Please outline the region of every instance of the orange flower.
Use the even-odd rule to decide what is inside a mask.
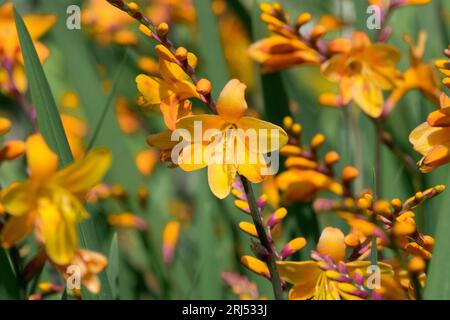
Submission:
[[[383,108],[383,90],[388,90],[393,88],[395,83],[402,77],[396,68],[396,64],[400,58],[399,52],[391,45],[379,43],[372,44],[367,35],[361,32],[357,32],[352,35],[351,42],[348,51],[334,56],[322,65],[322,72],[329,80],[339,83],[340,92],[345,105],[353,100],[365,113],[372,117],[377,118],[382,114]]]
[[[283,69],[302,64],[320,64],[320,55],[297,38],[288,38],[277,35],[274,35],[261,40],[251,45],[248,50],[250,57],[262,65],[263,72],[269,72]]]
[[[123,45],[131,45],[136,44],[138,40],[136,35],[128,28],[130,24],[134,23],[134,20],[125,13],[111,5],[107,1],[101,0],[90,0],[82,13],[82,22],[90,34],[102,45],[107,45],[114,42],[115,43]]]
[[[172,53],[162,45],[157,45],[155,49],[159,55],[159,69],[162,78],[158,77],[141,74],[137,76],[136,81],[138,90],[142,94],[145,104],[152,105],[159,105],[161,111],[163,115],[165,123],[170,130],[174,130],[176,121],[181,117],[190,114],[190,105],[183,104],[183,100],[191,98],[199,98],[200,96],[190,78],[176,62]],[[197,62],[197,58],[192,53],[188,53],[187,58],[189,65],[194,68]]]
[[[338,300],[342,299],[351,300],[361,300],[369,297],[368,291],[364,286],[364,277],[366,274],[366,269],[370,266],[371,262],[367,261],[356,261],[347,263],[343,262],[345,255],[344,235],[341,230],[332,227],[328,227],[323,230],[317,246],[317,252],[312,252],[312,256],[314,260],[297,262],[283,261],[277,262],[278,270],[282,279],[294,285],[289,292],[289,299],[296,300],[314,299],[315,300]],[[387,275],[393,275],[392,269],[389,265],[382,263],[377,264],[381,269],[381,273]]]
[[[299,202],[304,202],[311,201],[316,194],[323,191],[331,191],[338,195],[342,195],[342,185],[326,175],[314,170],[305,170],[292,168],[279,174],[276,178],[277,185],[283,193],[283,200],[288,203]]]
[[[408,43],[410,54],[410,62],[411,66],[404,72],[402,81],[398,82],[395,89],[394,89],[386,102],[384,113],[384,115],[388,114],[395,106],[402,96],[404,96],[409,90],[417,89],[432,102],[436,104],[439,102],[439,97],[440,93],[438,81],[434,71],[431,65],[422,62],[422,60],[424,53],[426,41],[426,32],[420,32],[417,45],[413,45],[411,38],[407,35],[404,36],[404,40]]]
[[[27,87],[27,83],[23,65],[23,61],[13,13],[13,3],[6,3],[0,6],[0,65],[4,68],[0,68],[0,90],[7,94],[11,93],[11,87],[21,93],[25,92]],[[49,55],[49,49],[38,41],[55,23],[56,17],[52,15],[36,15],[27,15],[23,17],[26,26],[27,26],[41,62],[42,64]]]
[[[106,257],[99,253],[83,249],[78,249],[70,263],[62,265],[53,263],[62,276],[67,280],[69,276],[71,276],[70,272],[79,272],[80,278],[81,283],[86,289],[95,294],[99,293],[101,288],[101,283],[99,279],[98,274],[103,271],[106,267],[108,263]],[[68,269],[75,266],[79,270],[72,269]]]
[[[450,98],[443,93],[441,96],[440,109],[430,113],[427,120],[412,131],[409,137],[410,142],[413,144],[415,150],[422,154],[424,157],[420,160],[419,164],[421,172],[429,172],[438,167],[450,161]]]
[[[265,121],[245,116],[247,109],[247,104],[245,100],[245,92],[246,86],[237,79],[233,79],[228,82],[222,91],[217,102],[217,109],[218,115],[195,115],[182,118],[176,124],[177,130],[182,130],[189,134],[190,139],[187,146],[183,148],[178,159],[178,165],[186,172],[208,167],[208,181],[212,192],[219,198],[223,199],[229,194],[235,177],[238,172],[254,183],[261,182],[265,176],[271,175],[271,169],[262,155],[277,150],[287,143],[287,135],[282,128]],[[198,129],[203,130],[200,137],[196,138]],[[207,136],[210,131],[214,136]],[[201,124],[201,128],[196,127]]]

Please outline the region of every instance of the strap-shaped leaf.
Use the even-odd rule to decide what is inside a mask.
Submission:
[[[73,158],[55,101],[35,48],[29,33],[20,14],[14,8],[14,15],[22,53],[25,65],[25,69],[30,88],[32,100],[36,110],[38,126],[45,140],[52,150],[58,155],[61,168],[73,162]],[[90,221],[87,223],[82,223],[79,228],[79,237],[81,246],[97,251],[99,252],[95,232],[95,228],[88,228]],[[110,287],[106,272],[103,272],[100,276],[102,290],[99,295],[94,295],[86,294],[83,289],[84,298],[89,298],[112,299]]]

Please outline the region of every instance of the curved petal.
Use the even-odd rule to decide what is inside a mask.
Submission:
[[[156,77],[152,77],[142,74],[141,74],[136,77],[136,82],[138,90],[144,97],[147,103],[151,104],[151,105],[155,104],[159,104],[161,101],[161,79]]]
[[[246,85],[242,83],[236,79],[232,79],[226,84],[221,93],[218,99],[217,104],[217,112],[226,122],[233,123],[237,122],[245,113],[248,107],[245,99],[245,95]]]
[[[35,222],[35,212],[31,212],[20,216],[14,216],[9,219],[1,231],[0,236],[2,248],[9,248],[13,246],[23,239],[27,235],[33,230]]]
[[[149,135],[147,138],[147,143],[151,146],[163,151],[164,150],[168,150],[172,149],[175,145],[179,143],[178,141],[174,141],[171,139],[172,133],[172,131],[168,130],[164,131],[163,131],[156,134]]]
[[[1,191],[1,202],[8,213],[14,216],[19,216],[23,215],[31,210],[33,203],[33,191],[32,186],[28,183],[15,183],[5,189]]]
[[[188,141],[193,141],[198,142],[202,141],[207,142],[211,142],[211,138],[219,134],[225,124],[225,122],[219,116],[215,115],[208,115],[205,114],[201,115],[197,115],[187,116],[182,118],[177,121],[176,126],[177,130],[182,129],[186,130],[190,137],[183,137],[184,139],[188,138]]]
[[[30,136],[26,139],[27,147],[27,160],[31,178],[40,180],[41,179],[47,179],[55,173],[57,169],[58,165],[58,157],[48,146],[41,134],[34,134]]]
[[[74,194],[82,197],[88,191],[96,185],[100,183],[110,166],[111,165],[112,157],[111,153],[106,148],[96,148],[91,151],[83,158],[76,161],[56,174],[52,181],[53,182]]]
[[[228,164],[209,164],[208,167],[208,181],[210,188],[214,195],[220,199],[226,198],[229,194],[236,174],[236,170],[234,165]]]
[[[242,140],[244,140],[250,151],[258,153],[268,153],[277,150],[286,145],[288,138],[287,133],[280,127],[269,122],[251,117],[241,117],[236,124],[240,130],[238,130],[238,136],[240,135]]]
[[[277,261],[277,268],[282,279],[290,283],[295,285],[300,290],[304,288],[310,288],[313,283],[316,284],[320,275],[322,271],[318,265],[315,261],[303,261],[299,262],[283,261]]]
[[[355,103],[359,105],[363,111],[371,117],[376,118],[380,116],[382,112],[383,101],[383,97],[382,90],[373,83],[370,79],[363,77],[353,77],[353,82],[352,95]]]
[[[60,188],[53,188],[46,190],[46,194],[38,199],[38,209],[37,207],[40,234],[42,237],[47,254],[52,261],[59,265],[65,265],[71,262],[76,253],[77,245],[77,223],[88,216],[88,214],[80,202],[68,192]]]
[[[185,147],[178,158],[178,164],[181,169],[185,171],[192,171],[197,170],[203,168],[207,166],[207,162],[205,158],[205,146],[200,143],[194,143]]]

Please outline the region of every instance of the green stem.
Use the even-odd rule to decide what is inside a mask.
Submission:
[[[284,300],[284,296],[280,277],[279,276],[276,264],[276,256],[272,246],[265,229],[262,218],[261,213],[257,205],[256,201],[252,187],[250,183],[244,176],[240,176],[246,195],[249,205],[253,222],[255,226],[257,231],[258,237],[261,243],[268,252],[267,262],[271,278],[270,279],[273,287],[274,295],[276,300]]]

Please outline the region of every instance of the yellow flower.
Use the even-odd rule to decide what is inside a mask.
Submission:
[[[190,78],[175,61],[175,57],[168,49],[161,45],[157,45],[155,49],[159,55],[159,68],[162,78],[142,74],[137,76],[136,81],[138,90],[142,95],[146,104],[153,105],[159,105],[161,111],[163,115],[165,123],[170,130],[174,130],[176,121],[181,117],[190,114],[190,105],[188,109],[184,108],[183,100],[191,98],[198,98],[199,94],[197,92],[196,87],[193,83]],[[190,66],[195,68],[197,58],[192,53],[188,53],[187,58]]]
[[[195,115],[182,118],[176,124],[177,129],[183,129],[189,133],[190,137],[194,137],[182,151],[178,160],[179,167],[187,172],[208,166],[208,181],[213,194],[222,199],[230,193],[231,187],[237,173],[241,174],[254,183],[261,182],[264,176],[272,174],[262,154],[275,151],[285,145],[287,141],[287,135],[282,128],[265,121],[243,115],[247,112],[247,104],[245,100],[245,92],[246,86],[237,79],[233,79],[226,84],[217,102],[217,109],[218,115]],[[202,137],[196,138],[196,124],[201,124]],[[214,136],[207,137],[208,130],[216,130]]]
[[[400,81],[390,95],[386,103],[384,114],[389,113],[400,99],[403,96],[410,90],[417,89],[432,102],[436,104],[439,102],[439,97],[440,93],[438,81],[434,71],[431,65],[422,62],[422,60],[424,53],[426,41],[426,32],[420,32],[417,45],[413,45],[411,38],[407,35],[403,36],[409,47],[411,66],[404,72],[402,81]]]
[[[289,299],[337,300],[344,299],[358,300],[367,298],[369,296],[368,291],[364,286],[364,277],[367,267],[371,265],[369,261],[359,261],[344,263],[345,252],[344,235],[339,229],[328,227],[323,230],[317,246],[317,252],[311,253],[314,260],[298,262],[282,261],[277,262],[279,272],[282,279],[294,285],[289,292]],[[382,274],[392,274],[392,269],[390,266],[380,262],[378,265],[381,269]]]
[[[77,223],[89,216],[83,206],[82,201],[87,192],[101,180],[110,165],[111,159],[110,153],[104,149],[94,149],[84,158],[57,172],[58,158],[49,148],[40,134],[34,134],[27,139],[27,159],[31,177],[26,181],[14,183],[1,192],[1,201],[10,217],[0,233],[1,244],[5,248],[13,246],[35,229],[39,240],[43,243],[48,256],[54,263],[62,265],[68,264],[74,257],[77,247]]]
[[[429,172],[438,167],[450,161],[450,98],[443,93],[441,96],[441,109],[430,113],[426,122],[423,123],[414,129],[410,134],[409,139],[415,150],[423,155],[423,157],[419,163],[421,172]]]
[[[62,276],[67,280],[70,275],[67,271],[69,266],[75,266],[79,268],[81,279],[81,284],[85,287],[91,292],[95,294],[99,293],[101,288],[101,283],[99,279],[98,274],[103,271],[106,267],[108,263],[106,257],[99,253],[83,249],[78,249],[69,263],[61,265],[53,263]]]
[[[352,100],[367,114],[372,117],[377,118],[382,114],[383,108],[383,90],[388,90],[393,88],[395,83],[402,77],[396,68],[396,64],[400,57],[399,52],[391,45],[380,43],[372,44],[367,35],[361,32],[357,32],[352,35],[351,45],[348,51],[334,56],[322,65],[322,72],[329,80],[339,83],[340,92],[345,105]]]
[[[298,65],[307,64],[320,64],[320,54],[308,46],[297,38],[289,38],[276,35],[271,36],[263,39],[251,45],[248,50],[250,57],[262,65],[263,72],[269,72],[283,69]]]
[[[342,195],[342,185],[328,176],[315,170],[307,170],[292,168],[283,172],[276,177],[276,183],[280,190],[283,191],[283,200],[287,203],[304,202],[311,201],[317,193],[324,191],[331,191],[338,195]]]
[[[0,70],[0,90],[6,93],[10,93],[11,86],[21,93],[25,92],[27,87],[27,83],[23,65],[23,59],[21,54],[19,40],[16,28],[13,12],[13,3],[5,3],[0,8],[0,65],[4,66]],[[49,49],[38,41],[55,23],[56,17],[52,15],[36,15],[32,14],[23,17],[25,24],[29,31],[41,63],[45,61],[49,54]]]
[[[82,23],[93,37],[102,45],[107,45],[111,43],[115,43],[123,45],[132,45],[138,43],[138,38],[132,31],[128,29],[130,24],[134,23],[134,20],[127,14],[116,8],[104,0],[90,0],[82,13]]]

